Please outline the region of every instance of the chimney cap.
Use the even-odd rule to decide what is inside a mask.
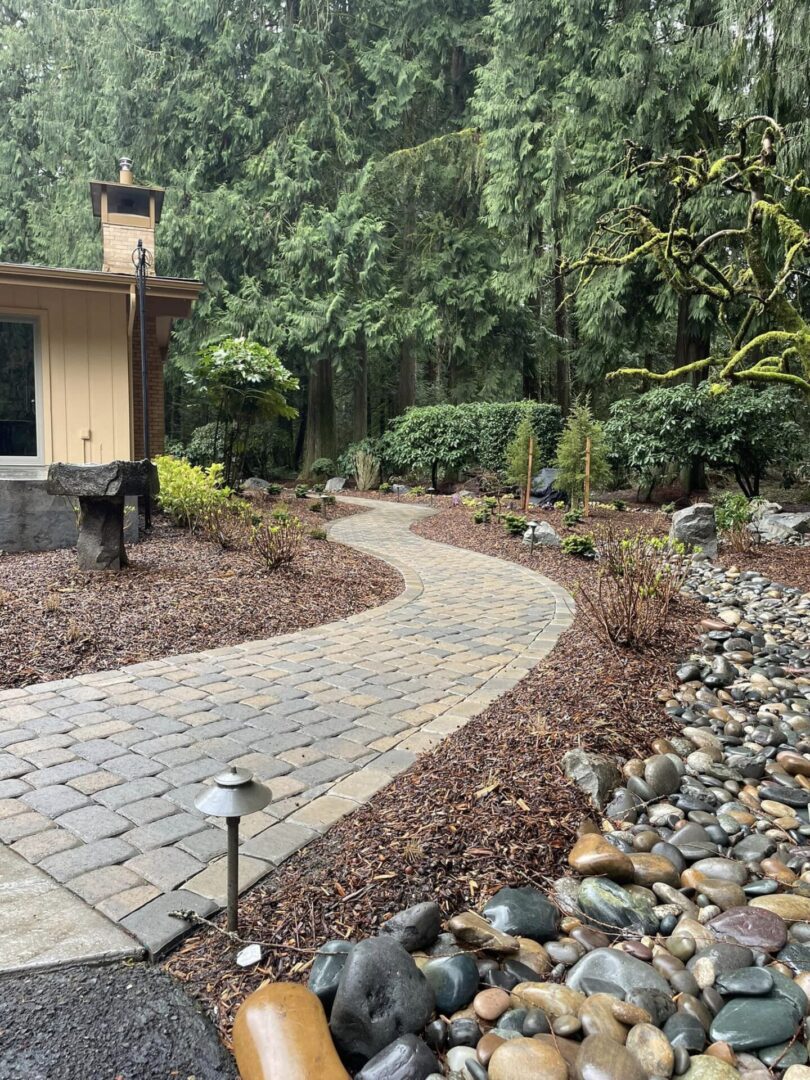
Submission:
[[[128,185],[132,185],[134,180],[132,168],[133,162],[131,158],[123,155],[119,160],[119,182]]]

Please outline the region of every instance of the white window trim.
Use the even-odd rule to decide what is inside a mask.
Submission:
[[[6,313],[0,308],[0,322],[9,322],[26,323],[32,325],[34,330],[35,406],[37,449],[37,454],[33,456],[8,456],[0,454],[0,465],[5,466],[35,467],[44,465],[45,459],[44,438],[45,434],[43,390],[43,372],[41,338],[42,331],[41,320],[38,316],[10,312]]]

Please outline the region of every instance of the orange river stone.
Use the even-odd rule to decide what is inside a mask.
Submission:
[[[341,1063],[331,1038],[325,1013],[318,997],[304,986],[292,983],[266,983],[249,995],[238,1010],[233,1031],[234,1050],[241,1080],[349,1080],[349,1075]]]

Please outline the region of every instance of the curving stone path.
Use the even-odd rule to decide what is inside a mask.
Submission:
[[[225,903],[224,821],[204,818],[194,808],[194,799],[210,779],[230,763],[249,769],[272,789],[273,800],[266,810],[243,819],[239,886],[245,889],[379,790],[423,752],[469,720],[517,682],[552,646],[573,615],[569,594],[548,579],[510,563],[423,539],[408,530],[413,521],[432,512],[424,508],[354,499],[369,512],[334,522],[330,537],[386,560],[402,572],[406,589],[393,601],[342,621],[283,636],[0,692],[0,957],[0,970],[148,952],[156,955],[188,927],[168,913],[182,907],[208,915]]]

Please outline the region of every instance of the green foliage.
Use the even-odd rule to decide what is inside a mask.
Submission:
[[[333,507],[336,503],[336,497],[331,494],[324,494],[322,497],[321,502],[324,507]]]
[[[578,402],[574,406],[567,421],[558,445],[555,463],[560,472],[555,482],[556,486],[567,494],[571,500],[582,500],[584,491],[586,448],[587,438],[591,439],[590,466],[590,486],[592,491],[607,487],[611,480],[611,471],[608,461],[608,451],[603,427],[594,417],[588,403]]]
[[[680,469],[696,459],[716,468],[732,470],[742,491],[749,496],[758,494],[760,481],[767,467],[776,464],[786,467],[800,455],[803,439],[802,428],[796,416],[807,418],[808,410],[792,399],[788,391],[781,388],[754,389],[740,384],[717,396],[704,384],[696,388],[686,385],[652,390],[638,397],[617,402],[612,408],[606,431],[616,466],[633,474],[641,485],[651,488],[673,465]]]
[[[715,502],[714,506],[716,523],[718,528],[721,532],[728,532],[744,527],[751,519],[751,505],[747,497],[740,493],[728,492]]]
[[[297,484],[294,490],[295,496],[298,499],[306,499],[310,489],[308,484]]]
[[[505,529],[510,535],[517,536],[522,536],[526,530],[527,526],[527,520],[526,516],[510,513],[503,514],[502,523]]]
[[[309,531],[309,535],[311,539],[321,541],[327,541],[327,534],[325,529],[321,528],[313,528]]]
[[[573,528],[582,522],[584,515],[582,509],[573,508],[564,513],[563,518],[563,524],[569,528]]]
[[[184,459],[167,456],[161,456],[155,459],[160,485],[160,492],[157,498],[158,505],[177,525],[194,529],[201,526],[205,517],[213,510],[224,507],[232,497],[232,490],[223,484],[223,465],[214,464],[207,468],[194,466]]]
[[[507,477],[510,482],[525,492],[528,479],[529,457],[530,442],[533,437],[533,428],[530,416],[524,415],[520,421],[514,436],[507,447]]]
[[[596,552],[596,549],[593,534],[587,533],[581,534],[571,534],[563,538],[560,546],[563,553],[574,556],[585,558],[593,558]]]
[[[432,486],[437,487],[439,467],[450,472],[466,466],[476,466],[488,470],[504,470],[507,466],[508,448],[523,420],[528,420],[535,438],[535,463],[539,469],[551,460],[561,427],[560,411],[556,406],[530,402],[511,402],[432,406],[410,409],[404,416],[393,420],[383,439],[382,450],[384,458],[398,468],[431,471]]]
[[[335,464],[333,460],[329,458],[317,458],[312,463],[310,467],[310,473],[316,477],[328,477],[334,474],[335,470]]]
[[[246,453],[246,445],[252,426],[257,420],[277,416],[290,418],[296,415],[296,410],[286,402],[285,394],[298,388],[298,381],[283,365],[274,351],[253,340],[225,337],[209,343],[199,351],[193,368],[187,375],[188,383],[208,399],[217,416],[212,457],[217,458],[219,426],[222,426],[222,457],[227,481],[234,484],[241,479]]]
[[[319,513],[322,509],[322,501],[318,500],[312,500],[308,505],[308,509],[314,513]]]
[[[610,506],[615,510],[619,512],[623,512],[627,510],[627,503],[623,500],[619,499],[615,499],[611,501]]]
[[[354,477],[357,490],[362,491],[371,489],[378,485],[381,463],[381,449],[379,440],[367,438],[350,445],[339,458],[338,466],[342,475]]]
[[[383,494],[387,494],[391,492],[392,488],[392,485],[386,482],[379,484],[379,492]]]
[[[473,522],[476,524],[484,524],[488,525],[490,523],[492,514],[490,509],[486,507],[477,507],[473,513]]]

